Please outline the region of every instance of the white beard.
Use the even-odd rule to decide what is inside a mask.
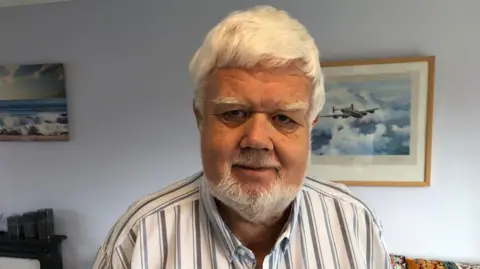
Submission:
[[[278,176],[277,180],[271,185],[269,189],[255,194],[250,193],[238,183],[231,174],[231,165],[227,164],[225,168],[221,181],[217,184],[213,184],[207,179],[207,184],[213,196],[215,197],[246,220],[253,223],[267,223],[281,216],[296,197],[299,187],[285,186],[282,177]]]

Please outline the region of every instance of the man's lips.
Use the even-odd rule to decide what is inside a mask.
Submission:
[[[274,170],[278,170],[278,167],[272,166],[255,166],[237,165],[233,165],[234,168],[238,168],[243,169],[254,171],[263,171]]]
[[[271,169],[271,167],[259,167],[247,166],[239,165],[235,165],[235,167],[237,167],[245,169],[258,170]]]

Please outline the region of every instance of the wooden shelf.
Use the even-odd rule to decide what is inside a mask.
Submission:
[[[56,235],[49,239],[41,239],[43,240],[37,239],[10,239],[7,234],[1,234],[0,232],[0,246],[5,245],[14,246],[12,245],[19,246],[27,246],[44,247],[48,247],[48,246],[61,244],[61,242],[65,240],[67,237],[63,235]]]
[[[49,239],[42,240],[38,239],[10,239],[6,233],[0,233],[0,257],[5,257],[25,259],[34,259],[39,260],[42,269],[46,268],[51,269],[62,269],[63,267],[61,251],[61,243],[68,238],[63,235],[56,235]]]

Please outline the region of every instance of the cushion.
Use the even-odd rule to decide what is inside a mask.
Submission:
[[[410,269],[459,269],[459,267],[457,267],[456,263],[445,261],[436,260],[418,259],[406,258],[407,268]]]
[[[406,258],[405,256],[392,254],[390,256],[392,265],[392,269],[407,269]]]
[[[456,263],[457,267],[460,269],[480,269],[480,264],[474,264],[460,263]]]

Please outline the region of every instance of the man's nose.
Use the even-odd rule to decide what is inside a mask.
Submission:
[[[273,150],[273,143],[271,139],[271,131],[272,127],[268,115],[261,113],[253,113],[245,124],[245,132],[240,145],[242,149],[243,148],[248,148],[264,150]]]

